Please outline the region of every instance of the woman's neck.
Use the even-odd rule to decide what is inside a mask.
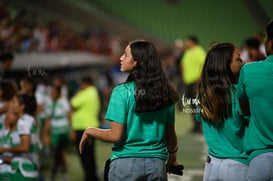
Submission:
[[[12,123],[14,124],[10,124],[9,127],[10,132],[14,131],[16,129],[17,125],[17,123]]]
[[[19,112],[18,115],[20,119],[25,113],[23,112]]]

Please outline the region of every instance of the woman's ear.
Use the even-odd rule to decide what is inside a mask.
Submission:
[[[134,69],[137,65],[137,61],[133,60],[133,67]]]

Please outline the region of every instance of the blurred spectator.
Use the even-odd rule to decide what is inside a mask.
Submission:
[[[37,117],[36,115],[39,125],[39,132],[41,137],[42,131],[44,128],[44,126],[46,118],[46,114],[45,107],[47,102],[49,102],[50,98],[50,87],[48,81],[46,77],[44,77],[40,79],[37,85],[35,92],[35,96],[37,103]],[[41,143],[40,147],[42,148],[43,146]],[[43,149],[43,151],[47,151],[49,150]]]
[[[61,96],[61,87],[53,86],[51,89],[51,97],[50,101],[46,104],[46,108],[47,119],[45,123],[43,134],[43,142],[47,145],[51,145],[51,149],[53,150],[53,166],[51,172],[51,181],[55,181],[59,168],[63,175],[63,181],[69,181],[67,170],[67,165],[65,155],[65,148],[69,142],[70,124],[69,126],[70,120],[69,122],[70,114],[70,106],[68,100],[64,97]]]
[[[264,44],[264,33],[260,32],[256,32],[254,35],[254,39],[255,37],[260,43],[259,50],[262,54],[266,55],[266,52]]]
[[[183,81],[186,86],[186,91],[185,95],[188,99],[192,99],[191,100],[196,98],[196,85],[198,81],[200,78],[202,69],[205,59],[206,53],[204,49],[199,45],[199,41],[197,37],[192,35],[187,38],[185,43],[186,49],[184,55],[181,60],[181,68]],[[192,114],[193,124],[194,126],[192,131],[198,133],[202,132],[201,131],[201,124],[195,120],[195,114]],[[192,109],[195,109],[195,105],[191,104]]]
[[[176,63],[177,67],[179,67],[181,59],[182,59],[185,49],[184,42],[180,39],[176,39],[175,42],[175,46],[174,55],[176,59]],[[179,69],[178,70],[180,73]]]
[[[126,73],[122,73],[120,70],[120,57],[124,50],[121,48],[127,46],[128,42],[128,41],[124,39],[117,38],[112,41],[112,47],[111,49],[113,50],[111,56],[112,54],[112,58],[113,64],[112,62],[111,68],[110,66],[106,75],[108,79],[109,77],[108,82],[112,84],[111,85],[109,85],[113,87],[120,83],[125,81],[127,78],[128,74]]]
[[[116,37],[112,39],[111,44],[112,56],[115,56],[114,59],[119,59],[119,57],[122,53],[123,49],[122,50],[121,39],[120,37]]]
[[[15,84],[16,83],[11,80],[4,80],[0,82],[0,115],[4,113],[8,110],[8,103],[13,97],[16,94],[17,90]]]
[[[101,29],[97,29],[91,34],[89,36],[87,40],[87,50],[95,54],[111,54],[110,46],[110,42],[107,35],[105,31]]]
[[[104,29],[98,27],[93,31],[85,31],[78,33],[69,26],[59,21],[54,20],[47,23],[42,23],[36,20],[34,15],[32,15],[25,10],[24,9],[20,9],[15,16],[11,17],[9,16],[9,12],[5,7],[3,10],[3,16],[0,17],[0,46],[1,50],[14,50],[20,52],[43,51],[86,51],[95,54],[101,54],[110,55],[112,52],[108,35]]]
[[[246,45],[246,49],[248,53],[249,57],[250,58],[246,61],[249,62],[258,61],[262,60],[266,58],[265,54],[263,54],[260,50],[260,43],[258,39],[254,38],[250,38],[248,39],[247,39],[245,43]]]
[[[35,120],[36,102],[34,97],[23,94],[23,95],[15,95],[10,104],[10,109],[15,116],[17,116],[17,120],[8,130],[5,135],[7,137],[1,141],[6,140],[6,144],[0,147],[0,153],[9,153],[8,156],[3,158],[5,162],[12,165],[12,171],[9,176],[10,180],[37,180],[38,178],[39,159],[38,154],[38,149],[39,137],[37,134],[37,123]]]
[[[53,81],[53,86],[60,87],[61,91],[61,97],[66,98],[67,100],[68,96],[68,89],[66,84],[65,79],[64,79],[60,77],[56,77]]]
[[[80,142],[82,135],[85,129],[89,127],[99,127],[99,115],[101,103],[100,102],[99,94],[96,87],[93,84],[92,80],[88,76],[81,79],[80,89],[78,92],[71,100],[71,104],[73,112],[72,115],[72,128],[75,132],[76,147],[78,151],[78,146]],[[95,142],[94,138],[90,138],[90,142],[86,144],[81,155],[79,155],[81,159],[81,163],[84,169],[85,177],[85,181],[98,181],[96,165],[95,148]]]
[[[184,89],[183,81],[181,72],[181,65],[180,67],[181,60],[183,56],[185,51],[185,47],[184,42],[180,39],[176,39],[175,42],[175,48],[173,54],[174,58],[174,62],[175,61],[173,66],[174,72],[173,77],[170,77],[173,82],[177,85],[177,91],[180,92]]]
[[[180,75],[178,76],[181,77],[180,70],[180,62],[184,52],[184,44],[182,40],[180,39],[176,39],[174,43],[174,49],[172,50],[166,50],[165,53],[161,54],[161,60],[163,60],[162,64],[163,63],[164,65],[164,61],[166,61],[165,65],[167,72],[166,72],[168,77],[170,80],[174,80],[176,76],[176,75]]]
[[[241,58],[244,62],[255,61],[250,55],[248,49],[248,45],[246,44],[250,44],[250,46],[252,49],[255,48],[257,50],[257,41],[259,45],[258,46],[260,48],[258,48],[260,56],[262,57],[266,55],[266,51],[265,50],[263,33],[259,32],[255,32],[254,35],[245,40],[244,45],[241,52]],[[259,56],[258,59],[259,61]],[[255,54],[254,52],[253,54]],[[265,58],[261,58],[263,59]]]
[[[34,96],[35,94],[36,84],[35,84],[33,79],[32,78],[24,77],[26,78],[22,78],[20,81],[20,93],[22,94],[26,94],[30,96]]]
[[[48,30],[45,25],[41,24],[37,24],[39,25],[36,25],[33,31],[33,36],[35,40],[36,40],[38,45],[37,46],[37,51],[42,51],[46,50],[47,42]]]
[[[0,80],[2,80],[5,72],[6,71],[11,68],[13,61],[14,57],[12,53],[10,52],[4,52],[0,54]]]

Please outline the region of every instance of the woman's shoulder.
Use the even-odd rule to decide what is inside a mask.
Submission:
[[[112,90],[115,91],[126,92],[130,91],[134,91],[135,87],[135,86],[134,82],[127,82],[119,84]]]
[[[28,122],[33,122],[34,121],[34,117],[33,116],[28,114],[24,114],[23,116],[19,118],[18,123],[26,124],[24,123]]]

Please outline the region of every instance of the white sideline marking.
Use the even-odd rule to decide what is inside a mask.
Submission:
[[[192,181],[193,177],[196,176],[203,176],[204,172],[204,169],[186,169],[185,171],[184,169],[184,174],[181,178],[181,176],[172,175],[168,175],[168,181]],[[196,140],[200,141],[202,144],[202,152],[200,156],[200,160],[205,162],[205,161],[207,157],[207,146],[204,139],[203,135],[199,135],[201,136],[197,136]]]

